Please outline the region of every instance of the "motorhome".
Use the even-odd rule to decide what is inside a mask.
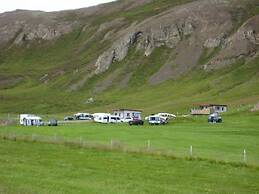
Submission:
[[[42,118],[38,116],[30,114],[20,114],[20,124],[26,126],[40,126],[45,124],[42,122]]]

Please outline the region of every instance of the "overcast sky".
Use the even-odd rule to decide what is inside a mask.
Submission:
[[[110,2],[113,0],[0,0],[0,13],[8,11],[10,11],[18,9],[39,10],[46,11],[56,11],[60,10],[73,9],[85,7],[89,7],[90,6],[108,2]]]

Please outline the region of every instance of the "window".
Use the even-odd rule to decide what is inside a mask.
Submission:
[[[130,113],[127,113],[127,117],[130,117]]]

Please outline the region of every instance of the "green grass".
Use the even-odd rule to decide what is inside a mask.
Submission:
[[[137,154],[133,154],[80,149],[55,145],[32,143],[13,142],[0,140],[0,152],[1,156],[0,163],[0,193],[113,193],[199,193],[257,193],[259,189],[258,181],[259,177],[259,171],[256,169],[252,169],[244,167],[236,167],[229,165],[224,165],[201,161],[190,161],[178,159],[172,159],[156,156],[145,156]]]
[[[30,127],[14,126],[0,127],[0,134],[14,134],[18,136],[25,135],[31,137],[31,135],[36,135],[51,137],[57,136],[58,138],[62,138],[79,141],[80,137],[85,141],[95,143],[110,145],[111,139],[130,148],[137,148],[141,149],[147,147],[147,141],[150,140],[152,149],[160,150],[165,152],[170,151],[173,155],[181,157],[189,157],[189,149],[192,144],[194,156],[204,158],[223,161],[236,162],[243,162],[243,158],[242,154],[244,149],[246,149],[248,153],[248,163],[250,164],[259,166],[259,156],[258,152],[259,146],[258,142],[259,138],[259,134],[258,115],[233,115],[225,115],[223,118],[225,123],[213,125],[207,123],[206,117],[197,117],[185,119],[179,118],[168,125],[164,126],[150,126],[146,125],[142,127],[131,127],[126,124],[110,125],[105,125],[92,123],[80,124],[73,124],[61,125],[56,128],[42,127]]]

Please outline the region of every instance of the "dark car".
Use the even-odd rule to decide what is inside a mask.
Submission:
[[[48,122],[48,126],[58,126],[58,121],[55,119],[50,119]]]
[[[64,119],[65,121],[74,120],[74,117],[70,116],[68,116],[64,117]]]
[[[130,121],[129,122],[130,127],[132,125],[144,125],[144,121],[143,121],[139,119],[134,119]]]

